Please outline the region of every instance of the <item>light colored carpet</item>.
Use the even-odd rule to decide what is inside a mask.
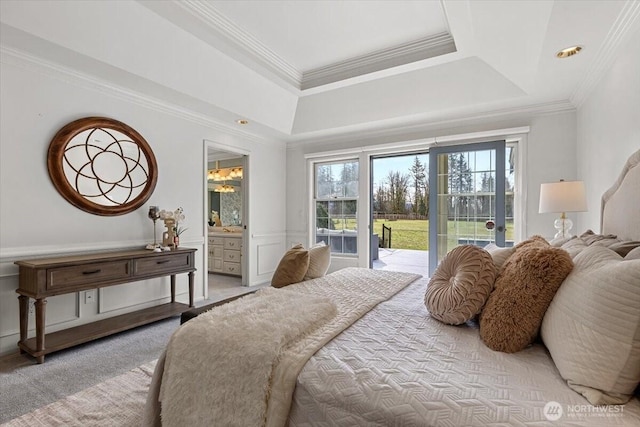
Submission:
[[[98,426],[140,426],[142,419],[147,393],[156,362],[153,361],[132,370],[50,404],[12,420],[1,426],[12,427],[57,426],[73,427]]]
[[[32,357],[16,353],[0,358],[0,423],[6,422],[107,380],[126,373],[135,368],[157,359],[164,349],[172,333],[178,328],[180,317],[178,316],[137,328],[65,350],[47,355],[44,364],[37,365]]]

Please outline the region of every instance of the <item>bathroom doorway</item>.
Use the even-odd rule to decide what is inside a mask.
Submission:
[[[205,190],[204,195],[205,217],[205,261],[207,282],[205,300],[216,301],[247,292],[247,256],[246,231],[248,181],[248,155],[216,143],[205,140],[205,168],[204,172]]]

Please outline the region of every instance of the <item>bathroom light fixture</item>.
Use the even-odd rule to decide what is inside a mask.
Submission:
[[[573,46],[563,49],[556,53],[556,57],[559,58],[566,58],[575,55],[580,52],[583,48],[584,47],[580,46],[576,45],[577,46]]]
[[[220,185],[215,188],[214,191],[214,192],[225,193],[230,193],[235,192],[235,191],[234,187],[226,184],[222,185]]]

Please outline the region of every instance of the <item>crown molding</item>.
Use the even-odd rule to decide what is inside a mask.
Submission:
[[[631,33],[636,23],[640,18],[640,3],[636,0],[627,0],[610,31],[596,54],[591,66],[577,86],[570,98],[571,102],[577,107],[581,106],[618,55],[618,51],[625,40],[627,35]]]
[[[90,75],[11,47],[0,45],[0,62],[34,71],[82,88],[96,91],[115,98],[152,110],[181,119],[230,135],[255,142],[264,144],[274,142],[258,135],[241,130],[236,127],[221,122],[199,113],[153,97],[114,84],[106,80]]]
[[[287,149],[294,149],[313,144],[332,144],[348,142],[358,140],[386,138],[388,139],[401,140],[409,135],[414,135],[418,133],[431,131],[435,128],[449,125],[464,126],[474,121],[502,120],[516,117],[549,115],[575,111],[576,107],[568,100],[561,100],[535,104],[502,108],[481,112],[461,114],[440,119],[435,118],[431,120],[424,117],[417,116],[409,120],[398,121],[392,124],[379,122],[377,128],[368,130],[362,126],[354,126],[349,129],[337,129],[334,134],[330,135],[325,134],[294,137],[288,140]]]
[[[395,67],[449,53],[457,51],[452,35],[446,32],[389,48],[379,50],[363,55],[306,71],[300,71],[249,33],[222,14],[211,3],[194,0],[173,1],[174,4],[200,21],[221,38],[229,45],[242,52],[252,60],[266,68],[295,89],[304,90]]]
[[[302,73],[252,35],[244,30],[217,10],[211,3],[192,0],[182,0],[180,1],[174,1],[175,4],[198,19],[209,27],[213,31],[224,38],[225,41],[234,47],[248,54],[252,59],[276,74],[276,75],[296,88],[299,89],[301,85]]]
[[[447,31],[439,34],[388,48],[375,51],[343,61],[303,72],[301,86],[302,90],[308,89],[366,74],[446,54],[456,52],[456,47],[453,38]]]

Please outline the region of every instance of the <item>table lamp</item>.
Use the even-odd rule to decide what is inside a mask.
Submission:
[[[570,232],[573,225],[572,221],[566,217],[566,212],[583,212],[587,210],[584,182],[580,181],[568,181],[560,180],[559,182],[547,183],[541,183],[539,207],[539,213],[561,213],[561,217],[555,220],[554,226],[557,230],[554,238],[566,238],[571,237]]]

